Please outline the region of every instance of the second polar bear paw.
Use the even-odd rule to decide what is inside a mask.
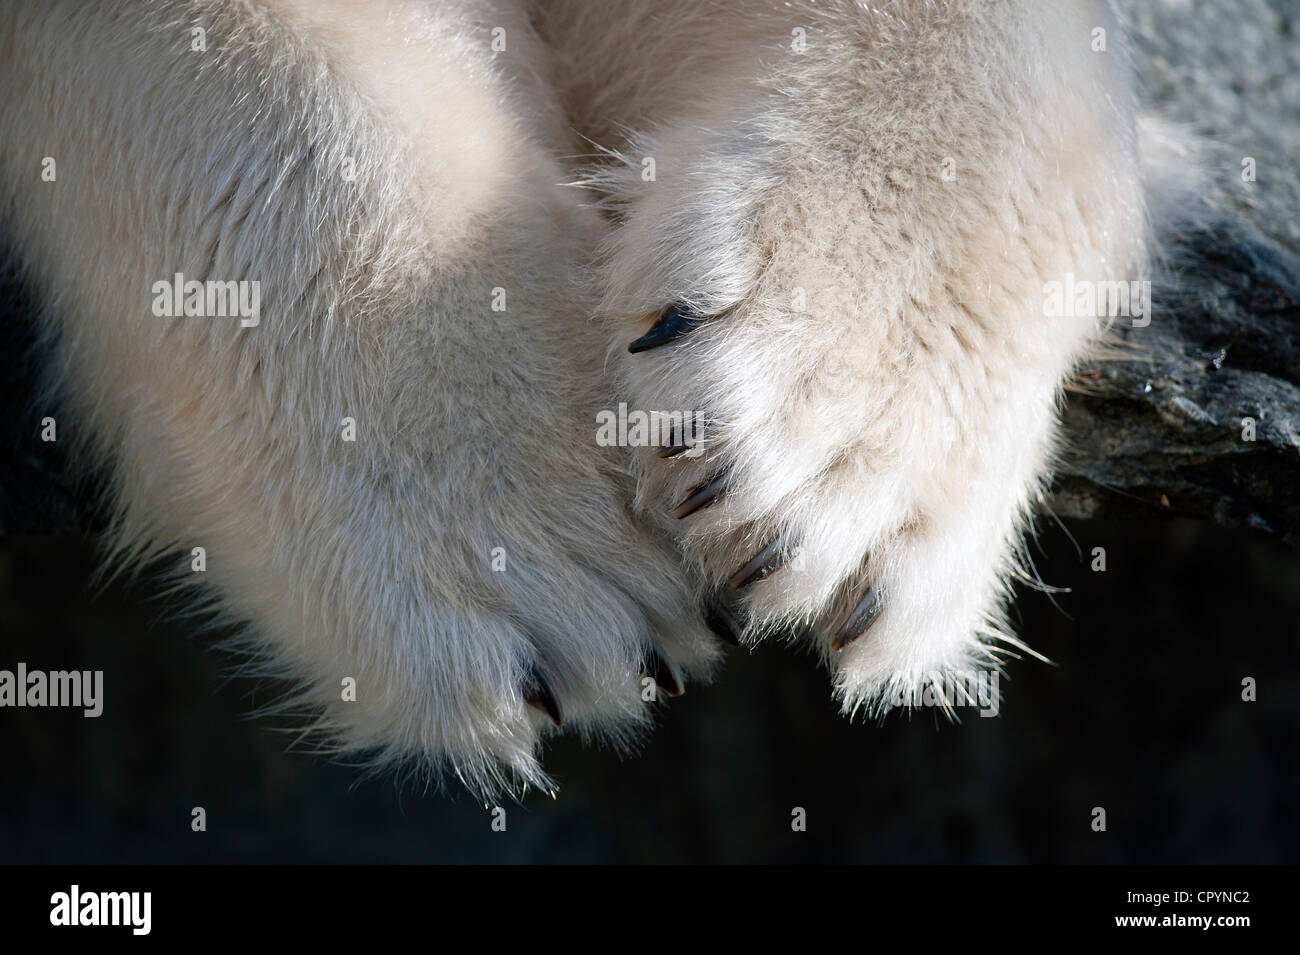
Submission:
[[[784,66],[703,121],[663,126],[631,140],[584,181],[601,192],[614,225],[599,272],[613,368],[629,408],[674,423],[658,446],[633,450],[640,514],[680,541],[718,630],[732,629],[746,646],[774,637],[804,641],[829,665],[844,711],[878,714],[927,691],[945,708],[959,703],[952,691],[998,669],[1005,653],[1027,650],[1003,620],[1011,580],[1026,569],[1021,542],[1050,477],[1063,386],[1104,330],[1097,314],[1057,315],[1046,294],[1054,282],[1129,281],[1143,269],[1145,228],[1123,75],[1089,54],[1083,21],[1046,33],[1016,34],[995,22],[898,34],[885,57],[879,47],[891,29],[863,11],[860,32],[845,24],[840,56]],[[1054,63],[1034,75],[985,70],[957,37],[981,33],[1000,63]]]

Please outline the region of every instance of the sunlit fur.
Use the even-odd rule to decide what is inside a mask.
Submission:
[[[169,1],[114,4],[24,0],[0,17],[0,190],[4,230],[42,300],[63,439],[113,476],[112,565],[164,555],[239,622],[269,665],[295,679],[320,728],[341,750],[458,774],[477,790],[550,784],[536,756],[549,719],[524,701],[530,672],[543,673],[571,726],[627,742],[651,719],[642,662],[656,648],[702,679],[721,652],[700,621],[699,603],[776,534],[788,544],[789,565],[745,592],[746,642],[793,634],[818,648],[846,711],[884,709],[896,693],[943,674],[997,665],[998,647],[1015,646],[1001,615],[1020,540],[1050,471],[1062,385],[1099,335],[1099,321],[1045,316],[1045,282],[1144,278],[1146,222],[1123,37],[1104,5],[1092,2],[717,3],[704,0]],[[623,401],[636,410],[702,410],[713,423],[704,455],[671,459],[596,444],[596,413]],[[174,275],[262,282],[261,323],[152,315],[150,285]],[[688,338],[640,356],[624,349],[672,301],[712,317]],[[870,634],[836,654],[830,636],[870,583],[886,606]],[[680,522],[668,512],[694,486],[725,467],[733,480],[721,501]],[[192,547],[206,547],[207,571],[189,573]],[[41,181],[44,156],[57,159],[57,181]],[[342,440],[343,418],[356,420],[356,442]]]

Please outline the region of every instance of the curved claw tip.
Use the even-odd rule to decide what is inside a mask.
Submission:
[[[781,551],[780,538],[772,541],[731,576],[729,580],[731,588],[739,590],[755,582],[763,580],[782,565],[784,561]]]
[[[557,727],[563,725],[562,711],[553,692],[540,673],[534,670],[530,677],[530,681],[524,689],[524,700],[531,706],[546,714]]]
[[[628,351],[635,354],[663,346],[692,331],[702,320],[698,315],[681,305],[671,305],[663,311],[649,330],[642,336],[629,344]]]
[[[679,697],[685,692],[675,667],[663,652],[657,648],[652,648],[648,654],[646,661],[647,675],[651,677],[660,690],[672,697]]]
[[[693,420],[683,421],[682,426],[674,425],[671,430],[667,443],[659,448],[656,455],[661,459],[669,459],[688,451],[702,444],[704,440],[704,429],[699,422],[698,417]],[[696,414],[692,412],[692,417]]]
[[[725,473],[715,476],[707,482],[693,489],[687,497],[673,509],[672,514],[678,521],[712,504],[725,489],[727,481]]]
[[[869,588],[861,600],[837,633],[831,644],[833,650],[838,652],[865,634],[878,618],[883,608],[874,588]]]
[[[710,629],[720,640],[733,646],[740,646],[739,633],[743,631],[727,607],[718,601],[710,600],[705,603],[704,614],[706,624]]]

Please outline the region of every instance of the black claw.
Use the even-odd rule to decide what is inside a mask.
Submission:
[[[717,637],[727,643],[734,646],[740,646],[739,635],[743,630],[730,611],[725,605],[719,601],[711,599],[705,603],[704,614],[706,624]]]
[[[689,446],[681,442],[678,427],[674,425],[671,430],[667,442],[657,451],[657,456],[662,459],[670,458],[689,450]]]
[[[662,651],[655,647],[649,651],[646,661],[647,675],[652,678],[660,690],[673,697],[682,695],[684,690],[674,668]]]
[[[697,423],[693,429],[695,433],[695,440],[690,443],[685,443],[685,435],[681,432],[687,429],[684,421],[681,428],[675,425],[672,428],[667,443],[658,450],[657,456],[662,459],[672,458],[700,444],[704,438],[703,432],[704,428]]]
[[[683,305],[671,305],[662,312],[648,332],[628,345],[629,353],[639,353],[665,345],[690,332],[703,320]]]
[[[865,634],[875,622],[883,609],[874,588],[869,588],[866,593],[832,640],[832,650],[839,651]]]
[[[528,681],[524,688],[524,698],[527,703],[547,715],[556,726],[563,726],[562,712],[555,695],[539,672],[533,668]]]
[[[673,509],[672,513],[675,518],[680,520],[713,503],[716,498],[726,489],[726,473],[716,476],[707,482],[693,489],[687,497]]]
[[[780,539],[774,540],[732,575],[729,582],[733,589],[740,589],[765,578],[783,564]]]

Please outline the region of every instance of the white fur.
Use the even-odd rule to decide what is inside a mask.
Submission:
[[[1146,224],[1135,153],[1135,117],[1120,34],[1108,11],[1096,4],[916,3],[775,5],[764,14],[749,5],[707,5],[715,19],[663,16],[662,3],[643,4],[645,37],[662,21],[685,24],[676,41],[699,49],[650,49],[651,59],[692,69],[709,105],[667,95],[639,120],[654,130],[619,147],[626,168],[597,168],[588,181],[608,191],[623,220],[607,241],[600,310],[611,322],[620,376],[636,407],[701,408],[718,423],[703,459],[667,467],[647,452],[638,462],[643,513],[683,539],[705,582],[717,584],[777,535],[799,559],[751,589],[749,638],[810,627],[813,643],[833,665],[844,708],[882,710],[896,694],[935,677],[995,665],[999,642],[1015,646],[999,613],[1021,534],[1049,469],[1062,384],[1099,335],[1098,322],[1046,317],[1043,285],[1071,273],[1080,281],[1130,280],[1143,275]],[[620,344],[644,330],[646,318],[671,300],[720,316],[682,342],[646,355],[621,355]],[[882,593],[886,609],[867,636],[835,657],[829,639],[870,582]],[[680,523],[665,516],[665,505],[723,468],[734,476],[724,499]],[[735,62],[711,63],[710,52],[746,28],[748,84],[736,83]],[[610,89],[623,63],[611,50],[607,77],[588,77],[584,88]],[[1108,29],[1108,53],[1091,51],[1091,30]],[[807,27],[807,52],[791,52],[791,32]],[[655,181],[640,176],[643,156],[656,158]],[[950,158],[955,181],[940,176]]]
[[[1007,575],[1050,464],[1061,384],[1098,335],[1097,322],[1046,319],[1042,285],[1065,274],[1102,281],[1139,275],[1146,229],[1134,154],[1133,112],[1118,27],[1094,2],[713,3],[696,0],[375,3],[184,0],[116,6],[31,0],[0,24],[3,223],[45,298],[58,385],[82,448],[112,470],[118,562],[205,546],[207,584],[269,659],[293,676],[340,747],[454,770],[476,788],[548,782],[535,757],[546,719],[526,705],[520,688],[534,665],[547,676],[571,725],[621,739],[648,719],[640,684],[646,653],[659,646],[689,673],[705,676],[719,652],[698,621],[698,602],[777,532],[800,556],[751,591],[747,640],[799,628],[831,664],[845,709],[880,708],[894,689],[995,661]],[[669,461],[597,447],[594,414],[622,400],[640,409],[703,409],[719,423],[702,458]],[[175,274],[262,282],[261,325],[150,315],[150,283]],[[683,341],[641,356],[623,352],[652,314],[675,300],[719,316]],[[869,635],[835,656],[828,636],[869,582],[881,588],[886,610]],[[693,485],[725,465],[736,477],[724,500],[680,523],[665,513]],[[603,153],[579,174],[571,162],[594,141]],[[1109,54],[1089,49],[1094,26],[1111,31]],[[42,156],[58,159],[58,182],[39,180]],[[207,30],[207,52],[189,51],[192,26]],[[340,681],[357,678],[358,702],[341,701]],[[357,420],[357,443],[340,440],[342,418]],[[491,51],[492,28],[505,28],[507,51]],[[505,548],[507,571],[491,570],[493,548]],[[506,290],[507,312],[490,309],[495,288]],[[656,159],[655,182],[640,178],[644,157]],[[789,48],[795,29],[806,30],[807,52]]]

